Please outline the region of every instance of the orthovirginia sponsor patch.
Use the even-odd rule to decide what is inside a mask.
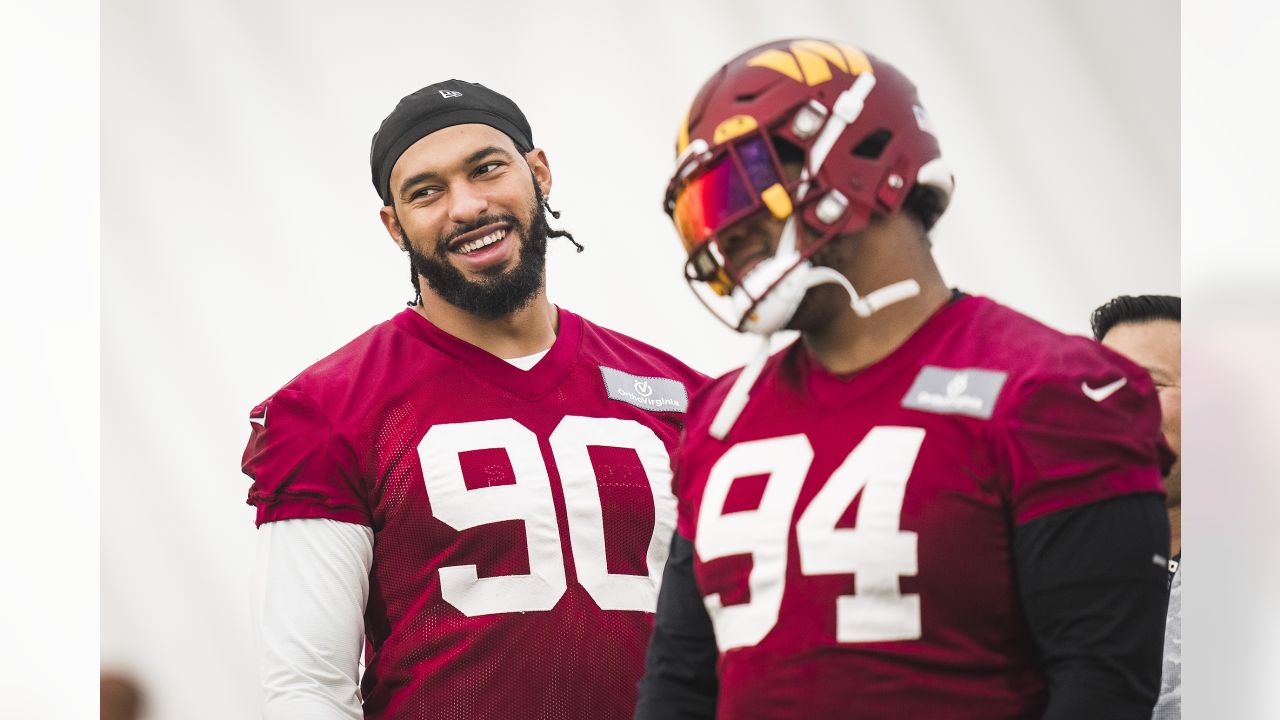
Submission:
[[[686,412],[688,401],[687,392],[682,382],[660,377],[642,377],[604,366],[599,366],[609,398],[627,403],[645,410],[668,412]]]
[[[990,420],[998,396],[1007,376],[1004,372],[971,368],[963,369],[953,369],[924,365],[902,401],[902,407],[943,414],[960,414]]]

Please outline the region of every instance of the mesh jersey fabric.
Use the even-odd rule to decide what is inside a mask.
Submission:
[[[252,411],[252,430],[242,467],[253,480],[248,502],[256,507],[258,524],[292,518],[325,518],[370,526],[374,533],[374,555],[365,617],[366,667],[362,682],[365,718],[627,718],[632,711],[660,575],[675,517],[668,456],[683,427],[683,412],[655,412],[609,398],[600,368],[677,382],[691,394],[704,382],[701,375],[659,350],[559,309],[557,339],[545,356],[527,372],[443,332],[410,308],[379,325],[299,375]]]
[[[1012,562],[1013,528],[1050,513],[1132,493],[1163,493],[1161,474],[1172,458],[1160,435],[1160,411],[1151,379],[1141,368],[1088,339],[1064,335],[983,297],[965,296],[944,306],[892,354],[858,373],[842,377],[827,372],[798,342],[770,358],[743,413],[723,442],[706,431],[737,372],[709,384],[693,401],[675,482],[681,534],[695,544],[694,572],[716,630],[720,654],[719,718],[763,719],[912,717],[987,720],[1040,717],[1048,694],[1035,647],[1020,610]],[[967,377],[1001,377],[989,416],[924,409],[916,396],[928,367],[951,378],[944,392],[952,409],[965,406]]]

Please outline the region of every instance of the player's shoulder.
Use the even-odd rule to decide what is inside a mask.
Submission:
[[[699,437],[705,435],[719,409],[724,403],[733,386],[744,371],[745,366],[739,366],[707,381],[696,394],[691,397],[686,425],[690,437]],[[780,384],[794,386],[799,382],[798,356],[801,352],[798,340],[770,354],[752,391],[753,407],[758,411],[770,393],[763,388],[777,388]]]
[[[986,298],[974,297],[966,335],[975,339],[987,365],[1007,375],[1007,392],[1010,401],[1002,404],[1008,414],[1021,414],[1040,405],[1037,399],[1052,405],[1066,399],[1076,399],[1086,406],[1111,407],[1102,401],[1124,389],[1125,396],[1154,394],[1154,389],[1148,374],[1143,368],[1090,338],[1064,333],[1026,315]]]
[[[711,379],[669,353],[626,334],[595,323],[582,316],[576,316],[562,308],[561,312],[577,318],[582,328],[583,356],[586,361],[635,375],[656,376],[681,381],[691,397]]]
[[[306,405],[331,419],[338,419],[352,411],[392,392],[391,386],[404,383],[403,360],[411,352],[421,357],[424,350],[428,353],[435,352],[405,332],[405,321],[402,313],[373,326],[332,352],[308,366],[265,400],[260,407],[274,400]]]

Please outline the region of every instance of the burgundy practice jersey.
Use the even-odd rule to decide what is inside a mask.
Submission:
[[[705,378],[663,352],[560,310],[556,342],[532,369],[524,371],[438,329],[411,308],[384,322],[307,370],[252,411],[254,423],[243,461],[258,524],[294,518],[325,518],[369,526],[374,532],[373,562],[366,613],[366,666],[362,681],[365,718],[466,719],[630,718],[676,514],[668,458],[683,428],[688,396]]]
[[[707,430],[737,372],[709,384],[693,402],[678,468],[679,529],[695,546],[694,572],[713,624],[720,653],[720,719],[896,718],[997,720],[1040,717],[1047,699],[1046,683],[1020,605],[1013,571],[1012,538],[1014,527],[1053,512],[1128,494],[1163,492],[1160,464],[1167,461],[1154,386],[1144,370],[1088,339],[1066,336],[984,298],[964,297],[946,305],[890,356],[852,376],[831,375],[797,342],[768,361],[748,404],[724,442],[711,437]]]

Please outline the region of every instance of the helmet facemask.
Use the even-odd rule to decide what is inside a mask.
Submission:
[[[813,99],[782,113],[777,123],[806,144],[800,175],[788,182],[774,138],[750,116],[734,116],[717,127],[714,149],[703,140],[692,141],[677,160],[677,172],[669,184],[666,205],[689,254],[685,275],[698,298],[720,319],[735,330],[769,335],[787,326],[811,286],[829,282],[841,284],[850,295],[852,308],[864,318],[883,305],[913,296],[919,291],[914,281],[896,284],[864,298],[859,295],[845,276],[831,268],[815,267],[809,258],[843,232],[857,231],[867,224],[874,210],[856,205],[824,178],[823,165],[833,146],[855,120],[876,80],[870,72],[858,76],[833,104],[834,114]],[[769,216],[784,223],[772,255],[746,268],[735,268],[725,240],[738,225]],[[879,140],[878,132],[867,139]],[[898,176],[897,188],[905,182]]]
[[[675,223],[687,251],[686,278],[701,301],[721,320],[736,330],[768,333],[785,326],[798,303],[780,302],[780,295],[793,296],[798,275],[792,272],[835,235],[834,228],[823,237],[815,239],[811,233],[800,233],[796,217],[806,209],[795,200],[802,178],[784,168],[772,138],[763,130],[753,129],[710,150],[703,141],[695,141],[684,155],[668,190],[666,208]],[[752,262],[757,256],[751,253],[744,268],[735,266],[731,243],[744,224],[771,219],[783,224],[772,250],[762,261]]]

